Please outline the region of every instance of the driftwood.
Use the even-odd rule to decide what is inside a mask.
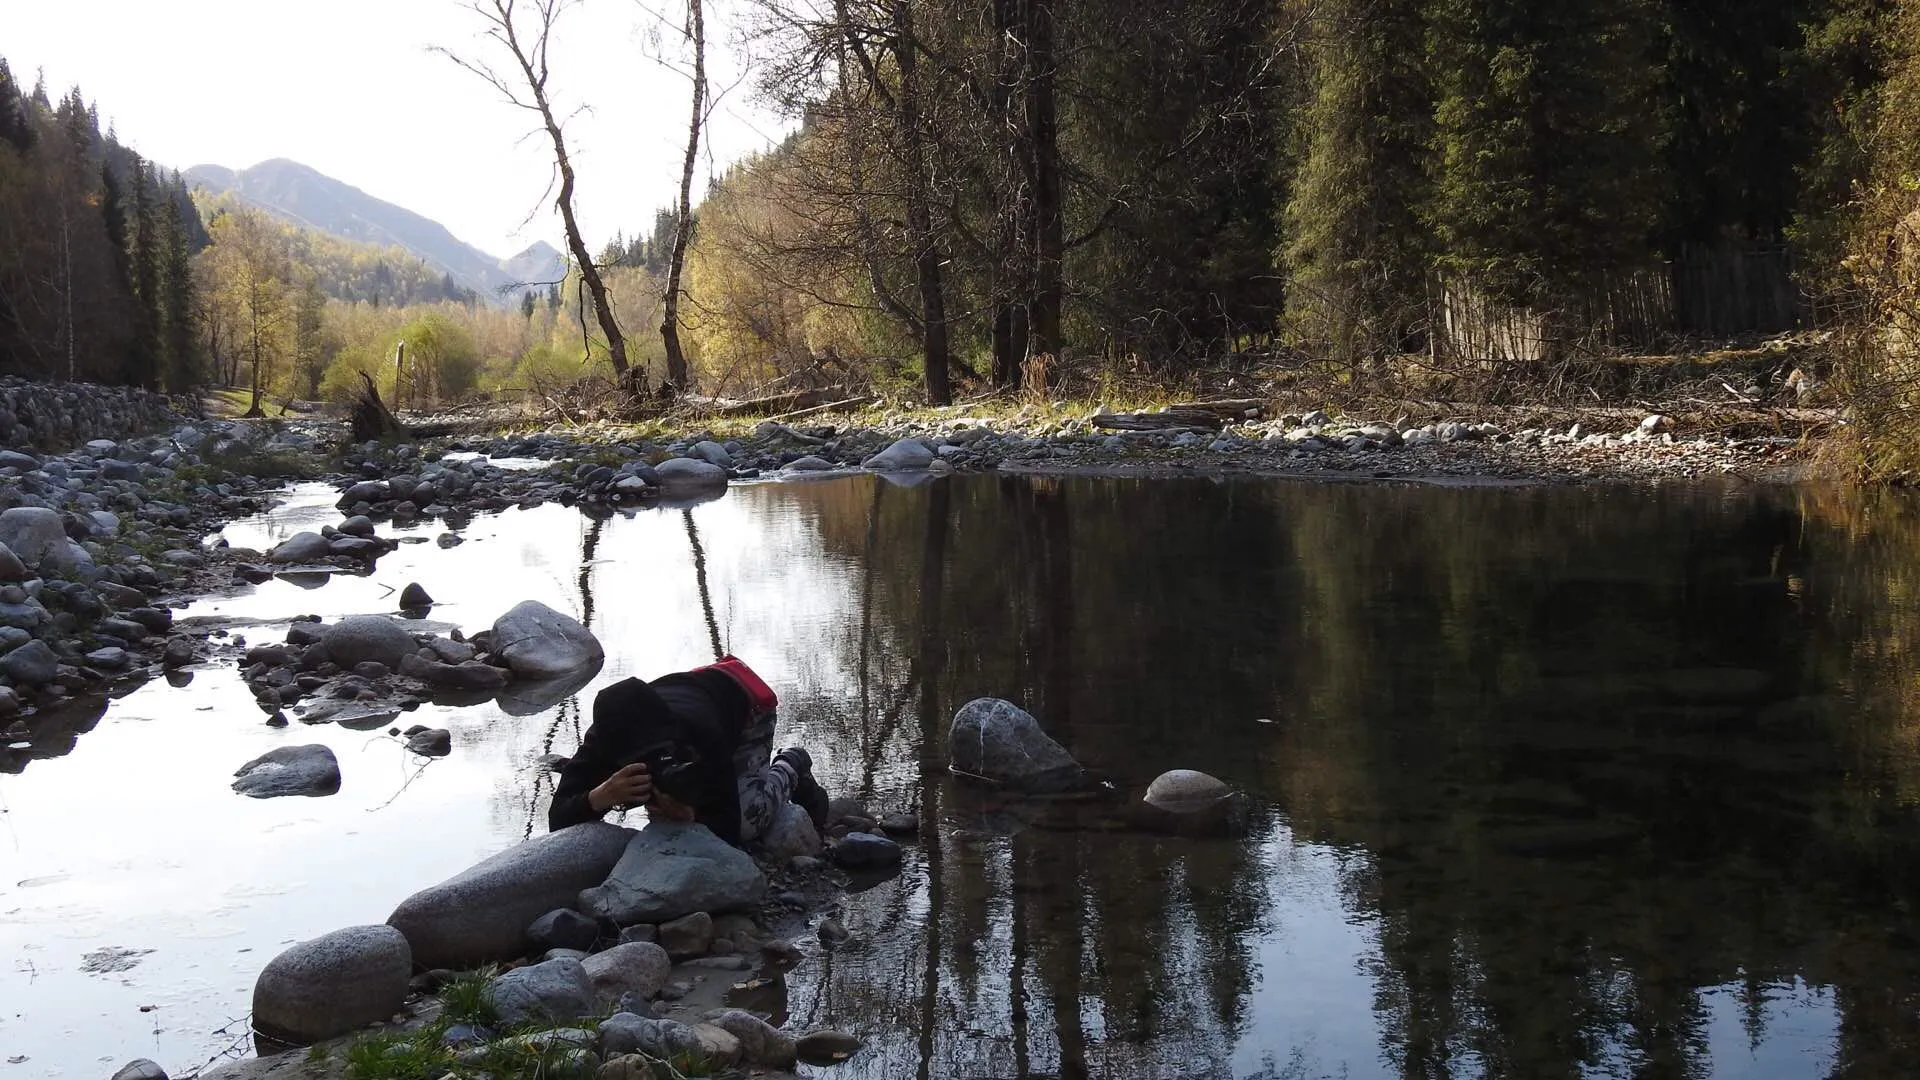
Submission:
[[[1158,412],[1114,414],[1105,413],[1094,416],[1091,421],[1094,426],[1102,429],[1128,431],[1155,431],[1177,429],[1199,429],[1217,431],[1223,427],[1223,420],[1217,413],[1204,409],[1177,406]]]
[[[689,395],[681,398],[681,402],[724,416],[746,415],[807,408],[831,401],[847,391],[838,388],[799,390],[744,400]]]
[[[825,403],[768,418],[774,422],[782,422],[826,412],[841,411],[851,411],[874,400],[873,396],[862,396]]]
[[[393,415],[384,404],[372,379],[363,371],[360,375],[364,387],[352,406],[350,424],[353,442],[363,442],[412,437],[412,432]]]
[[[1178,403],[1168,406],[1168,410],[1204,410],[1226,419],[1238,420],[1248,418],[1249,413],[1254,414],[1252,418],[1257,418],[1264,412],[1265,402],[1258,399],[1227,399],[1200,402]]]

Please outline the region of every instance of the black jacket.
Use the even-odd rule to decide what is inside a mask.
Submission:
[[[588,793],[620,768],[635,761],[638,752],[668,737],[681,746],[680,757],[696,756],[699,795],[691,801],[698,821],[730,844],[739,844],[741,821],[734,755],[750,716],[749,698],[736,682],[716,670],[667,675],[650,683],[637,679],[627,679],[601,690],[594,700],[592,722],[578,750],[561,773],[549,813],[549,826],[552,831],[603,817],[590,806]]]

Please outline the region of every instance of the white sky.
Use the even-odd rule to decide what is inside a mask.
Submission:
[[[548,140],[527,136],[537,118],[500,102],[495,90],[428,48],[438,45],[511,71],[511,61],[485,48],[479,17],[459,0],[0,0],[0,53],[27,87],[41,68],[54,98],[76,82],[123,142],[167,168],[213,163],[240,169],[270,158],[289,158],[444,224],[458,237],[498,256],[511,255],[539,238],[563,248],[559,218],[542,198],[552,174]],[[678,16],[676,0],[583,0],[562,17],[554,34],[552,92],[564,115],[588,104],[566,124],[578,184],[577,203],[589,246],[596,248],[619,229],[630,235],[649,231],[655,210],[676,200],[690,101],[689,81],[657,60],[664,53],[678,61],[679,27],[663,27],[656,11]],[[716,93],[727,88],[697,168],[695,202],[709,177],[782,135],[783,121],[755,106],[751,82],[741,82],[735,3],[710,1],[707,22],[710,82]]]

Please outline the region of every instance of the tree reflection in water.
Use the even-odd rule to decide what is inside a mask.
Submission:
[[[793,488],[830,554],[862,563],[861,608],[835,646],[861,674],[838,731],[862,775],[839,778],[891,807],[917,806],[928,828],[918,861],[849,906],[861,940],[795,990],[800,1012],[877,1031],[876,1051],[842,1069],[856,1076],[1563,1076],[1898,1075],[1915,1050],[1914,787],[1910,571],[1887,568],[1914,548],[1914,528],[1876,547],[1802,494],[1756,490],[1477,490],[981,478],[906,488],[847,483]],[[1021,701],[1085,762],[1134,791],[1165,767],[1200,767],[1252,792],[1261,811],[1236,839],[1169,838],[1134,832],[1110,803],[1022,801],[956,785],[944,770],[944,728],[958,704],[985,694]],[[1338,853],[1340,901],[1369,944],[1353,961],[1373,986],[1375,1046],[1328,1047],[1317,1032],[1252,1026],[1256,999],[1314,974],[1262,967],[1286,903],[1290,859],[1307,850]]]

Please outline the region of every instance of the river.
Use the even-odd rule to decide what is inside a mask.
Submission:
[[[979,475],[905,487],[872,477],[737,486],[716,502],[595,519],[556,505],[475,518],[461,546],[403,545],[368,575],[268,584],[176,613],[262,622],[234,632],[276,641],[290,617],[391,611],[409,581],[441,600],[430,618],[474,631],[529,597],[583,618],[607,646],[607,665],[581,694],[547,708],[425,706],[402,721],[451,728],[453,756],[423,763],[382,730],[268,726],[230,662],[73,711],[62,737],[0,752],[0,1078],[106,1076],[125,1059],[149,1055],[178,1074],[235,1044],[257,969],[286,943],[385,916],[404,896],[542,828],[551,779],[536,759],[574,747],[595,688],[704,663],[720,648],[749,659],[782,696],[782,742],[805,743],[830,789],[927,822],[900,875],[844,901],[851,945],[809,958],[789,979],[784,1016],[858,1032],[869,1047],[832,1077],[1873,1077],[1907,1075],[1920,1045],[1920,679],[1920,513],[1909,499],[1790,488],[1596,486],[1475,489],[1248,480],[1019,479]],[[1096,804],[1007,802],[957,784],[945,771],[942,732],[956,707],[979,695],[1020,701],[1086,764],[1133,790],[1167,767],[1204,769],[1249,794],[1251,825],[1230,839],[1149,836]],[[277,744],[329,744],[346,776],[336,796],[256,801],[228,790],[234,768]],[[338,517],[325,486],[299,485],[274,513],[227,528],[232,543],[256,547]],[[440,526],[382,532],[431,539]]]

